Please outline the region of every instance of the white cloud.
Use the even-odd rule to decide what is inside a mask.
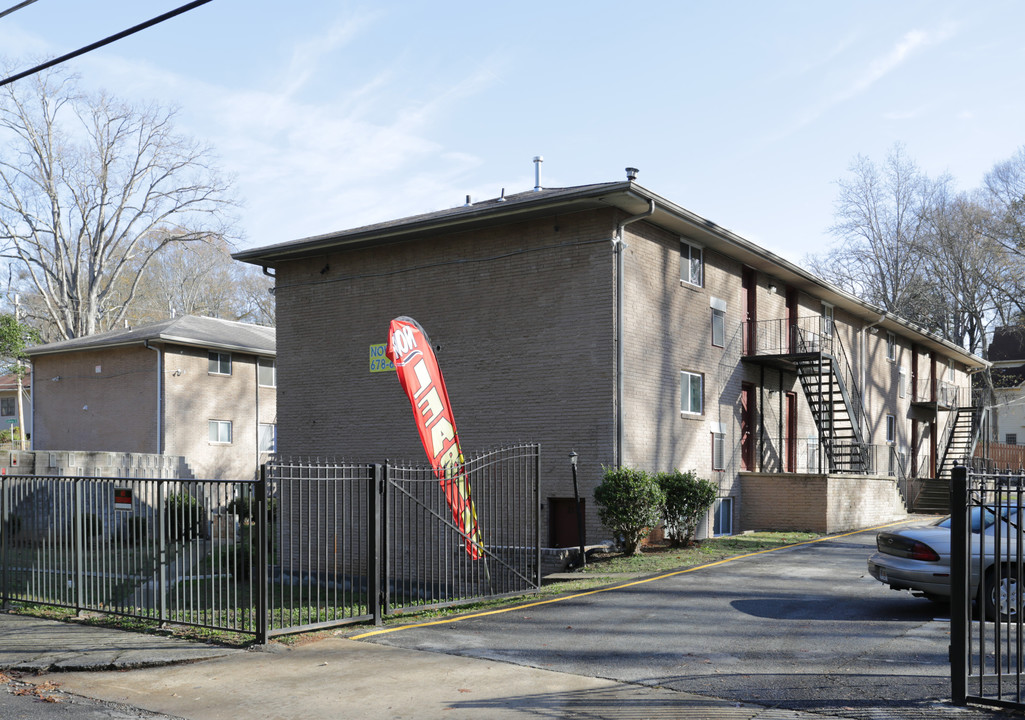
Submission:
[[[932,31],[916,30],[909,31],[886,53],[874,59],[843,87],[805,110],[789,132],[793,132],[814,122],[835,107],[842,105],[867,92],[881,80],[897,70],[913,56],[926,47],[942,43],[953,36],[955,29],[953,25],[945,25]]]

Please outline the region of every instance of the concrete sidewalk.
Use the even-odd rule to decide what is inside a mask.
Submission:
[[[30,681],[54,683],[65,692],[192,720],[234,720],[240,717],[308,720],[358,718],[520,719],[527,717],[605,718],[627,717],[722,718],[726,720],[808,720],[827,716],[765,708],[671,691],[496,662],[397,648],[331,637],[292,647],[274,643],[262,650],[236,650],[165,637],[125,632],[0,613],[0,669],[42,672]]]

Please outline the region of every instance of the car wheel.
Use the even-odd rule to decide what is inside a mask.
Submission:
[[[993,621],[997,620],[1004,622],[1017,620],[1019,612],[1025,600],[1025,587],[1020,587],[1017,569],[1014,565],[1001,565],[999,583],[996,582],[996,568],[991,568],[986,572],[983,590],[983,602],[986,619]]]

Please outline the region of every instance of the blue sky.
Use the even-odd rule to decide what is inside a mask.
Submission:
[[[1017,2],[659,2],[353,2],[216,0],[194,11],[72,62],[85,84],[131,99],[179,106],[178,128],[215,148],[221,168],[236,176],[244,247],[264,245],[463,204],[467,193],[476,201],[533,187],[533,155],[544,155],[542,185],[553,187],[622,180],[625,166],[637,166],[641,185],[795,262],[828,246],[838,180],[859,152],[880,161],[896,141],[931,175],[950,173],[962,190],[979,186],[987,170],[1025,144],[1025,3]],[[186,0],[119,1],[43,0],[0,20],[0,52],[21,69],[42,56],[59,55],[176,7]]]

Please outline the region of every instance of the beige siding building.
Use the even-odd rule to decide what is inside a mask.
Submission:
[[[206,479],[248,479],[257,477],[260,465],[276,447],[276,396],[275,329],[205,317],[187,316],[140,328],[105,333],[29,348],[34,370],[32,389],[32,448],[42,451],[97,451],[184,456],[182,476]]]
[[[565,509],[573,494],[569,452],[578,452],[588,541],[607,539],[592,500],[604,466],[627,465],[651,470],[692,469],[718,484],[719,499],[700,531],[706,536],[767,527],[833,530],[861,526],[903,514],[914,476],[936,475],[961,449],[944,444],[959,415],[969,419],[970,373],[985,366],[982,359],[830,286],[808,272],[630,181],[538,191],[239,253],[236,258],[273,269],[283,356],[279,429],[282,454],[326,453],[366,460],[422,458],[415,426],[394,372],[376,372],[369,360],[373,347],[385,342],[390,319],[404,314],[416,318],[429,334],[446,378],[464,451],[523,441],[542,442],[542,542],[555,546],[576,544],[575,518]]]

